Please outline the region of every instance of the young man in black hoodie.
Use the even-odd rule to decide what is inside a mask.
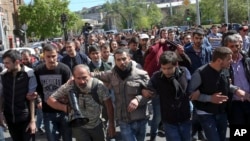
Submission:
[[[171,141],[189,141],[191,137],[190,131],[191,129],[191,122],[190,120],[191,114],[188,95],[186,94],[186,90],[188,82],[188,79],[190,79],[190,74],[186,68],[178,66],[178,58],[175,52],[170,51],[166,51],[160,56],[160,60],[161,70],[154,73],[149,82],[149,89],[153,91],[155,94],[159,94],[160,102],[161,116],[165,131],[166,140]]]

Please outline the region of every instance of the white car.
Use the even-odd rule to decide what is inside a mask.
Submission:
[[[16,48],[11,48],[18,51],[21,53],[23,50],[29,50],[29,52],[33,55],[35,55],[35,50],[33,48],[27,47],[20,47]],[[2,63],[2,56],[5,52],[9,50],[10,49],[5,49],[7,50],[0,51],[0,63]]]

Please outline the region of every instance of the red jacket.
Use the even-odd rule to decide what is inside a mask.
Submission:
[[[159,60],[161,54],[165,51],[170,51],[171,49],[169,48],[172,48],[170,44],[166,43],[158,43],[149,48],[147,53],[145,54],[144,65],[143,67],[145,71],[147,71],[150,77],[152,76],[154,72],[158,71],[160,69],[160,65]],[[184,53],[185,54],[180,55],[180,59],[181,61],[179,63],[180,66],[184,66],[187,67],[191,65],[191,62],[188,56]]]

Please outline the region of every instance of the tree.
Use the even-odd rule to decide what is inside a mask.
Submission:
[[[202,24],[220,23],[224,23],[225,22],[224,9],[224,0],[201,0],[200,3],[201,18]],[[236,23],[240,23],[245,20],[247,19],[247,0],[228,0],[228,14],[229,22],[231,23],[235,22]]]
[[[67,0],[34,0],[33,4],[25,5],[19,7],[19,18],[21,23],[24,23],[28,25],[27,35],[30,36],[32,32],[34,34],[39,38],[47,38],[52,37],[59,36],[63,34],[61,22],[61,14],[64,13],[67,15],[67,29],[69,29],[73,27],[75,22],[78,20],[78,17],[73,13],[69,11],[68,7],[69,1]]]
[[[156,24],[160,22],[162,19],[162,13],[161,13],[159,8],[154,4],[148,4],[143,0],[137,1],[139,0],[111,0],[104,5],[104,11],[105,11],[110,14],[107,16],[112,17],[110,16],[117,18],[116,21],[116,25],[117,25],[121,28],[132,28],[137,29],[146,28],[150,28],[152,24]]]

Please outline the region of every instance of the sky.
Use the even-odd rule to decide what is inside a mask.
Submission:
[[[84,7],[90,8],[91,7],[103,4],[108,0],[70,0],[70,2],[69,7],[70,11],[74,12],[72,11],[78,11],[82,9]],[[26,4],[31,3],[29,2],[33,0],[24,0]]]

